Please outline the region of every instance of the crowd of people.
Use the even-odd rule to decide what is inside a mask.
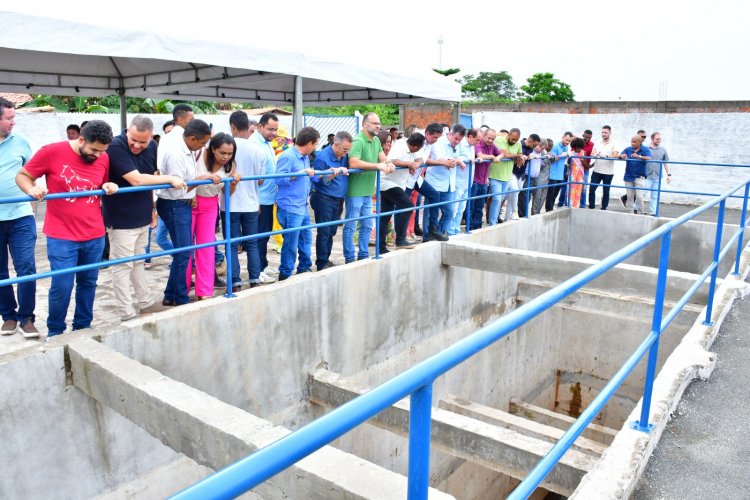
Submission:
[[[240,266],[246,265],[250,288],[333,265],[331,255],[338,226],[343,224],[343,255],[346,263],[368,258],[374,223],[372,202],[379,184],[382,212],[399,212],[380,216],[379,253],[388,253],[389,232],[394,234],[393,249],[409,249],[420,241],[444,241],[459,232],[462,220],[472,229],[542,212],[569,202],[570,206],[595,208],[597,185],[604,186],[599,208],[607,210],[615,158],[626,159],[624,183],[630,187],[623,203],[636,212],[655,214],[655,208],[637,188],[652,188],[663,170],[671,180],[667,155],[658,132],[651,133],[651,148],[644,146],[645,132],[639,131],[623,151],[616,150],[609,125],[601,128],[601,140],[592,143],[592,132],[586,129],[580,138],[566,131],[558,143],[532,133],[523,138],[519,129],[499,130],[430,123],[425,129],[383,130],[377,113],[366,113],[356,137],[344,131],[328,135],[325,146],[316,153],[321,134],[311,126],[300,129],[291,143],[277,116],[269,112],[253,123],[242,110],[229,116],[230,133],[216,133],[185,104],[176,105],[162,137],[155,141],[154,124],[147,116],[136,116],[117,137],[106,122],[96,119],[67,129],[68,140],[44,146],[33,157],[26,139],[12,132],[15,110],[11,103],[0,98],[0,192],[4,198],[27,195],[39,200],[56,193],[70,193],[69,197],[48,197],[44,228],[51,271],[101,262],[107,233],[110,259],[132,259],[112,266],[111,275],[119,316],[124,320],[178,306],[192,301],[212,298],[215,286],[224,284],[217,269],[225,257],[231,260],[231,292],[241,291]],[[76,288],[73,330],[91,327],[99,266],[77,272],[54,274],[49,293],[48,336],[63,334],[74,283]],[[35,274],[36,225],[29,201],[0,204],[0,223],[3,248],[0,254],[0,279],[8,279],[9,252],[18,277]],[[36,281],[25,282],[0,288],[3,335],[40,336],[34,324]],[[153,229],[156,242],[164,251],[207,243],[195,251],[174,252],[161,301],[149,291],[145,262],[136,256],[148,252]],[[269,236],[234,242],[226,256],[214,245],[219,224],[225,236],[247,237],[284,228],[280,266],[272,270],[267,260]],[[310,208],[318,225],[313,261]],[[118,193],[119,188],[155,185],[171,186]],[[105,196],[71,194],[102,189]],[[425,205],[421,219],[415,209],[423,198]],[[565,193],[568,177],[574,182],[569,193]],[[533,187],[529,201],[522,188]],[[474,197],[468,214],[466,195]],[[34,181],[43,176],[47,187]]]

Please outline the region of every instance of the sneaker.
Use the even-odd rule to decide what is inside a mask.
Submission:
[[[422,236],[424,235],[423,231],[420,226],[416,225],[414,228],[414,235],[418,236]]]
[[[405,240],[405,241],[396,242],[396,248],[399,249],[411,249],[415,247],[415,244],[411,242]]]
[[[20,330],[24,338],[30,339],[31,338],[37,338],[40,336],[39,332],[32,321],[27,321],[20,326]]]
[[[622,195],[620,198],[620,200],[624,208],[627,208],[627,195]]]
[[[250,283],[250,288],[253,288],[261,286],[261,283],[257,282]]]
[[[261,272],[259,276],[259,282],[262,284],[268,284],[276,282],[276,278],[271,276],[270,276],[264,272]]]
[[[278,276],[279,274],[279,270],[276,268],[268,267],[263,271],[266,275],[271,276]]]
[[[18,324],[16,320],[5,320],[2,325],[0,329],[0,335],[11,335],[15,334],[18,328]]]
[[[217,275],[215,275],[214,286],[214,288],[222,288],[227,287],[227,281]]]
[[[227,262],[223,261],[221,263],[215,266],[215,274],[218,276],[225,276],[226,274],[226,263]]]

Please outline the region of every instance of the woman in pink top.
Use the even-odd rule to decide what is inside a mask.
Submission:
[[[223,192],[224,184],[220,179],[228,177],[233,177],[230,187],[232,192],[240,178],[236,171],[235,157],[236,151],[236,144],[231,134],[217,133],[211,140],[197,163],[196,180],[207,179],[213,180],[214,184],[195,186],[196,195],[192,203],[192,233],[195,245],[216,241],[215,231],[218,212],[218,198]],[[213,297],[215,272],[213,247],[205,247],[195,251],[195,295],[197,299],[202,300]],[[186,280],[189,292],[191,286],[192,256],[187,267]]]
[[[580,183],[584,182],[584,171],[583,160],[578,156],[586,156],[584,149],[585,144],[583,138],[574,138],[571,143],[572,155],[578,155],[570,157],[570,179],[571,183]],[[583,186],[582,184],[571,184],[570,191],[570,207],[580,208],[581,195]]]

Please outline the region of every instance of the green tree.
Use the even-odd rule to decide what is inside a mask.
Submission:
[[[505,71],[499,72],[480,72],[476,77],[472,74],[468,74],[458,81],[462,86],[462,95],[464,99],[485,102],[509,102],[514,99],[516,92],[516,88],[511,76]]]
[[[433,68],[433,71],[439,74],[447,77],[458,73],[461,71],[460,68],[451,68],[443,70]]]
[[[399,109],[398,105],[381,105],[364,105],[358,106],[354,105],[325,107],[304,107],[304,113],[307,114],[333,115],[338,116],[353,116],[357,110],[362,114],[369,112],[373,112],[377,113],[381,121],[385,125],[394,125],[399,123]]]
[[[520,87],[519,97],[525,102],[573,102],[575,97],[570,85],[555,78],[553,73],[537,73],[528,78],[527,84]]]

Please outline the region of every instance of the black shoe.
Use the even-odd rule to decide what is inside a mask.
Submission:
[[[177,305],[177,303],[173,300],[164,299],[162,302],[162,305],[168,307],[173,307]]]
[[[382,255],[386,254],[390,252],[387,248],[382,248],[379,250],[379,254]]]
[[[624,208],[627,208],[627,195],[622,195],[620,198],[620,200]]]
[[[417,236],[423,236],[424,234],[420,226],[419,225],[415,225],[414,230],[414,234]]]
[[[312,272],[312,269],[308,268],[303,270],[298,270],[297,272],[298,276],[300,274]]]
[[[241,291],[242,289],[241,283],[237,283],[232,285],[232,293],[236,293]]]
[[[278,281],[283,281],[289,279],[290,276],[286,275],[279,274],[278,279]]]
[[[215,288],[220,288],[227,287],[227,281],[222,278],[218,276],[215,276],[214,285]]]
[[[437,232],[433,232],[430,236],[431,239],[439,241],[448,241],[449,239],[448,235],[444,233]]]
[[[250,288],[253,288],[261,286],[261,283],[257,282],[253,283],[250,283]]]

